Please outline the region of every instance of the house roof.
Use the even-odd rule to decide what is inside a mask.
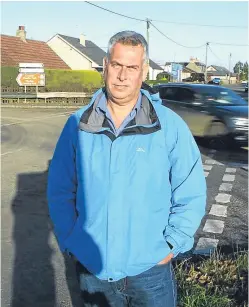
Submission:
[[[183,71],[182,69],[183,73],[195,73],[197,72],[187,67],[183,67]]]
[[[108,54],[90,40],[85,40],[85,45],[84,47],[81,43],[80,45],[80,39],[60,34],[57,34],[71,45],[78,50],[100,66],[102,67],[103,65],[103,60],[107,55]],[[152,69],[163,70],[160,66],[151,60],[150,61],[150,66]]]
[[[26,38],[26,42],[22,41],[19,37],[5,35],[1,35],[1,66],[17,66],[21,63],[43,63],[45,68],[60,69],[70,69],[69,67],[45,42],[27,39]]]
[[[152,69],[161,70],[163,71],[163,68],[154,62],[150,59],[149,61],[149,65]]]
[[[200,62],[193,62],[198,66],[205,67],[206,65],[204,63]]]
[[[85,45],[84,47],[81,43],[80,45],[80,40],[81,39],[72,37],[59,34],[57,34],[71,45],[82,53],[86,55],[91,60],[96,63],[100,66],[102,67],[103,65],[103,60],[106,55],[107,55],[105,51],[104,51],[90,40],[85,40]]]
[[[211,65],[208,67],[213,67],[216,71],[220,73],[229,74],[229,70],[227,68],[220,66],[215,65]]]

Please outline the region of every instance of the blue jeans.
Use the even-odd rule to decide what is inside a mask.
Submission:
[[[162,307],[176,307],[177,294],[176,289],[176,282],[174,276],[172,265],[171,263],[161,265],[157,265],[146,271],[136,276],[127,277],[115,282],[111,282],[100,280],[88,271],[77,261],[76,266],[77,275],[80,285],[82,299],[84,307]]]

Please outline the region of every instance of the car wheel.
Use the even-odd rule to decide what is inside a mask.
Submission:
[[[226,126],[223,122],[219,121],[213,121],[215,122],[211,122],[206,130],[205,135],[206,140],[207,138],[208,144],[211,148],[218,149],[220,150],[229,148],[231,144],[231,141],[229,135],[228,130]]]

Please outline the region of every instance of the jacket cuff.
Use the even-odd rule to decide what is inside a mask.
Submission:
[[[172,252],[174,259],[181,251],[181,247],[178,246],[178,245],[172,237],[168,235],[166,235],[165,239],[171,250],[171,254]]]

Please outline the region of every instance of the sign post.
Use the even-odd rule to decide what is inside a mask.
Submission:
[[[38,94],[38,90],[39,86],[45,86],[45,79],[44,64],[42,63],[19,63],[19,73],[16,79],[17,82],[19,86],[24,86],[25,94],[25,104],[26,102],[26,94],[27,90],[26,87],[29,86],[35,86],[36,88],[36,94]],[[36,98],[36,103],[38,100],[36,96]]]

